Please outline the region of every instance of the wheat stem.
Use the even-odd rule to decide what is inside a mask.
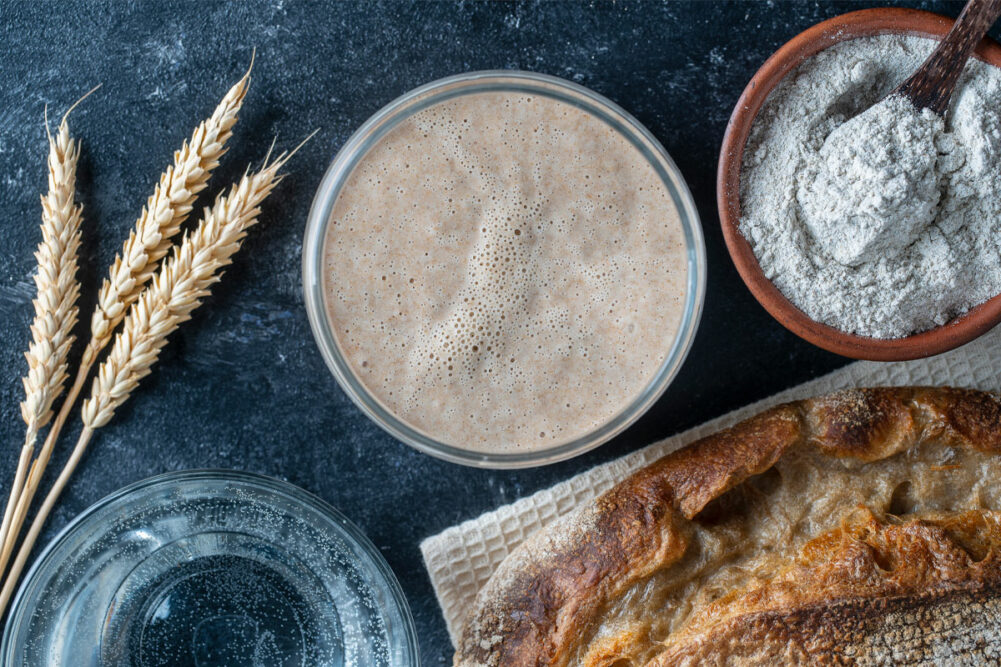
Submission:
[[[3,614],[14,592],[23,569],[45,521],[84,453],[93,433],[92,429],[84,428],[70,457],[38,511],[6,578],[0,591],[0,615]]]
[[[16,544],[16,540],[28,512],[30,505],[41,482],[45,469],[45,463],[41,463],[39,458],[32,462],[24,480],[22,489],[12,513],[11,528],[7,538],[0,547],[0,573],[1,575]],[[70,402],[70,396],[77,396],[81,390],[87,376],[78,376],[65,401]],[[61,410],[59,415],[53,425],[51,430],[61,428],[65,416]]]
[[[77,299],[80,287],[76,277],[82,215],[82,205],[74,202],[76,171],[79,154],[79,142],[70,139],[67,117],[71,110],[91,93],[95,88],[78,100],[63,117],[54,138],[49,132],[46,112],[46,130],[48,142],[48,193],[42,197],[42,240],[35,254],[38,266],[34,279],[38,293],[33,302],[35,316],[31,325],[32,341],[25,355],[29,366],[28,374],[22,379],[26,397],[19,407],[26,426],[26,433],[0,530],[0,573],[4,569],[10,551],[21,526],[15,507],[24,486],[39,430],[52,419],[52,404],[62,392],[67,374],[67,355],[74,339],[72,331],[78,316]]]
[[[38,434],[37,430],[29,427],[26,433],[25,442],[21,449],[13,483],[10,492],[3,518],[2,527],[0,527],[0,554],[2,554],[3,546],[7,543],[10,526],[14,516],[15,507],[24,484],[36,440]],[[0,555],[0,562],[6,564],[6,559]]]

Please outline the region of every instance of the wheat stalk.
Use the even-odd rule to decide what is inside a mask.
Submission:
[[[31,327],[32,341],[25,355],[29,366],[28,374],[22,378],[26,398],[20,405],[21,414],[26,426],[26,433],[0,531],[0,545],[7,542],[16,503],[25,479],[39,431],[52,419],[52,404],[62,392],[67,374],[67,355],[74,338],[71,332],[77,321],[79,286],[76,277],[83,205],[74,202],[76,171],[79,154],[79,142],[70,138],[67,119],[70,112],[97,88],[94,88],[72,105],[63,117],[55,137],[49,132],[46,109],[46,131],[48,143],[48,193],[41,196],[42,214],[42,240],[35,254],[38,265],[34,280],[38,294],[33,301],[35,314]],[[0,573],[6,564],[9,553],[0,557]]]
[[[130,305],[134,303],[155,271],[158,263],[168,252],[174,238],[189,214],[197,196],[206,186],[212,171],[219,163],[248,89],[253,58],[249,69],[220,101],[210,118],[200,123],[191,136],[174,155],[174,162],[162,175],[122,249],[112,264],[109,277],[103,281],[96,308],[91,320],[91,338],[85,350],[73,384],[28,475],[40,478],[46,467],[63,426],[99,354],[107,345]],[[21,524],[33,499],[34,489],[25,482],[12,514],[11,526],[3,537],[0,555],[0,574],[12,549]]]
[[[250,73],[250,68],[244,77],[228,91],[209,119],[202,122],[174,156],[174,162],[163,174],[111,268],[109,278],[105,279],[100,290],[97,307],[91,321],[91,340],[85,353],[85,361],[92,363],[107,344],[129,306],[137,300],[143,288],[155,271],[157,264],[169,251],[173,238],[188,215],[197,196],[206,186],[213,169],[218,166],[248,88]]]
[[[276,173],[289,157],[282,156],[277,160],[257,173],[245,175],[225,196],[218,197],[212,209],[207,209],[197,229],[185,238],[130,312],[123,329],[93,382],[91,397],[84,402],[82,413],[84,425],[91,429],[99,428],[108,422],[117,408],[126,400],[140,379],[148,375],[170,333],[187,320],[214,283],[220,279],[220,269],[229,264],[248,228],[256,222],[260,204],[280,179]]]
[[[38,512],[0,592],[0,614],[4,610],[44,522],[87,447],[95,430],[107,424],[118,407],[126,401],[140,380],[149,374],[170,334],[191,315],[221,276],[221,269],[230,263],[233,255],[239,248],[248,228],[258,221],[259,206],[281,179],[278,172],[296,150],[289,154],[284,154],[255,173],[248,173],[224,195],[219,196],[212,207],[206,209],[196,229],[185,236],[129,310],[122,329],[93,381],[91,395],[82,405],[83,430],[71,455]],[[27,484],[36,487],[39,480],[30,476]]]

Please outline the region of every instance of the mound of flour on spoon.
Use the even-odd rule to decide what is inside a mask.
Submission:
[[[833,130],[819,151],[808,156],[806,166],[799,176],[798,199],[805,224],[816,242],[839,263],[852,266],[884,256],[898,254],[917,239],[920,233],[933,222],[940,199],[940,173],[937,167],[936,139],[946,129],[943,120],[929,110],[918,110],[910,101],[898,96],[890,96]]]
[[[771,93],[755,120],[745,151],[741,177],[741,227],[766,275],[792,303],[813,319],[851,333],[880,338],[897,338],[944,324],[1001,291],[1001,71],[976,60],[968,64],[944,121],[928,111],[918,111],[905,98],[883,97],[920,65],[937,43],[925,38],[886,35],[849,41],[827,49],[804,63]]]

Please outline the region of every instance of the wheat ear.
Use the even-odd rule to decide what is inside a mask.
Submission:
[[[118,256],[114,259],[109,278],[105,279],[100,290],[97,307],[91,321],[91,340],[85,353],[85,360],[92,363],[110,340],[114,330],[131,304],[137,300],[143,288],[155,271],[158,261],[168,253],[174,237],[189,214],[197,196],[206,186],[213,169],[218,166],[248,88],[250,73],[249,69],[243,78],[228,91],[210,118],[202,122],[174,156],[174,163],[164,172]]]
[[[113,332],[155,271],[158,263],[168,252],[174,238],[189,214],[198,193],[206,187],[211,173],[224,153],[249,85],[253,58],[249,70],[225,95],[209,119],[202,122],[174,156],[174,162],[162,175],[121,251],[112,264],[109,277],[103,281],[96,308],[91,320],[91,338],[85,350],[73,384],[32,467],[40,476],[47,465],[61,430],[99,354],[111,339]],[[34,497],[22,493],[17,506],[25,505],[21,514],[25,514]],[[6,551],[12,547],[9,536],[3,543]]]
[[[67,372],[67,355],[73,340],[72,330],[77,321],[79,286],[76,276],[82,214],[82,205],[74,202],[76,171],[79,154],[79,142],[70,138],[67,118],[72,109],[97,88],[79,99],[63,116],[55,137],[49,132],[46,111],[46,131],[48,143],[48,192],[41,197],[42,213],[42,240],[35,254],[38,265],[34,280],[38,294],[33,301],[35,314],[31,327],[32,341],[25,355],[29,366],[28,374],[22,378],[26,398],[20,405],[21,414],[26,426],[26,434],[0,530],[0,545],[7,542],[16,502],[24,483],[39,431],[52,419],[52,404],[63,391]],[[7,555],[0,558],[0,573],[6,564]]]
[[[276,173],[288,158],[284,156],[257,173],[245,175],[227,194],[218,198],[212,208],[207,209],[197,229],[185,237],[132,309],[107,358],[100,366],[98,375],[93,381],[91,397],[83,403],[82,414],[84,425],[91,430],[104,426],[142,378],[148,375],[170,333],[187,320],[214,283],[220,279],[220,270],[230,263],[249,227],[256,222],[260,204],[281,178]]]
[[[278,172],[295,151],[263,166],[259,172],[247,174],[224,195],[219,196],[212,207],[206,209],[196,229],[184,238],[130,309],[110,351],[93,382],[90,398],[84,401],[82,409],[83,430],[70,457],[36,515],[0,592],[0,615],[4,610],[43,524],[82,456],[95,430],[107,424],[118,407],[126,401],[140,380],[149,374],[170,334],[187,319],[221,276],[221,271],[239,248],[248,228],[258,221],[259,206],[281,179]],[[37,480],[29,479],[29,484],[37,484]]]

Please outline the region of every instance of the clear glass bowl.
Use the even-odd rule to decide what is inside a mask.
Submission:
[[[559,78],[530,72],[500,70],[468,73],[442,79],[413,90],[385,106],[358,129],[337,154],[321,182],[311,208],[303,244],[303,280],[305,299],[312,330],[324,359],[344,391],[363,412],[394,437],[423,452],[457,463],[490,468],[515,468],[542,465],[573,457],[606,442],[629,426],[659,398],[676,375],[687,354],[699,324],[705,292],[706,268],[705,246],[698,214],[688,187],[670,156],[656,139],[637,120],[608,99],[588,89]],[[625,409],[604,424],[581,437],[550,448],[521,453],[491,453],[464,449],[441,442],[403,421],[374,396],[356,376],[340,349],[325,310],[323,276],[324,243],[332,210],[339,193],[360,160],[384,136],[406,118],[433,105],[458,96],[487,91],[504,91],[546,96],[584,109],[622,134],[648,160],[668,190],[680,216],[687,252],[687,283],[683,317],[669,353],[645,389]]]
[[[352,523],[323,501],[288,483],[252,474],[209,470],[170,473],[133,484],[103,499],[78,516],[47,547],[26,576],[12,606],[1,646],[4,665],[153,666],[239,665],[396,667],[420,664],[416,635],[406,600],[390,568],[373,545]]]

